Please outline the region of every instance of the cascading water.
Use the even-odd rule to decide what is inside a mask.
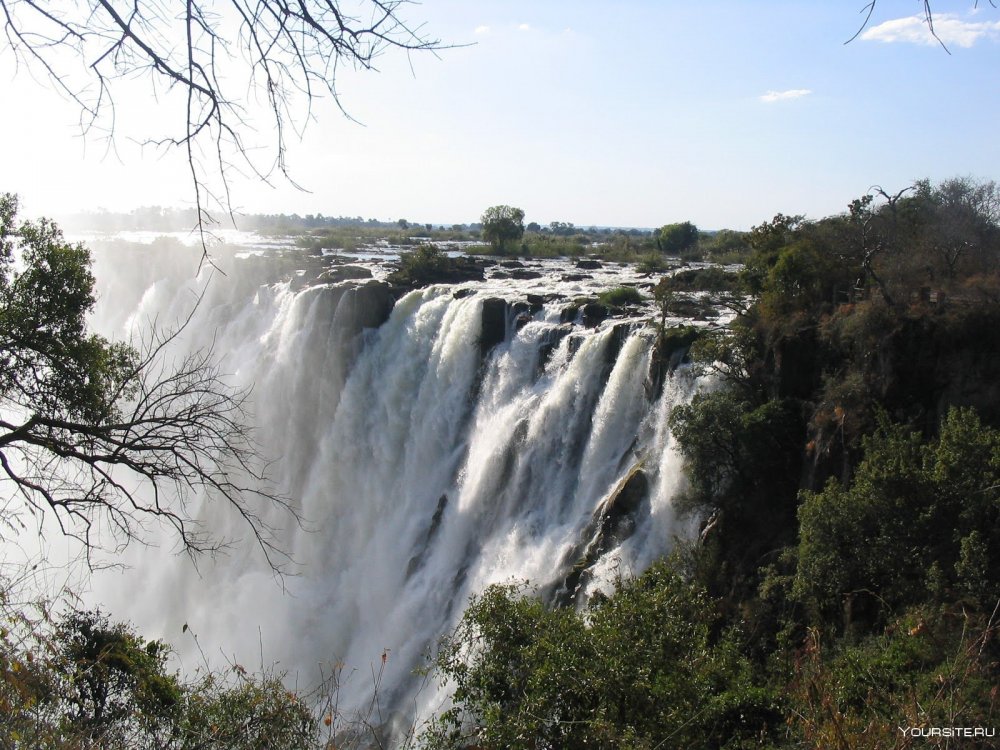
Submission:
[[[524,304],[525,285],[509,280],[419,289],[392,303],[381,285],[299,283],[286,262],[254,255],[215,258],[227,272],[207,282],[208,268],[192,279],[196,259],[170,260],[171,252],[133,249],[99,252],[95,269],[101,291],[95,326],[120,338],[153,321],[162,326],[184,318],[203,294],[193,319],[175,343],[179,350],[212,347],[237,384],[253,384],[254,416],[264,453],[274,460],[272,478],[303,518],[301,526],[277,510],[266,516],[299,573],[279,584],[250,542],[237,542],[226,555],[194,565],[168,549],[131,548],[125,573],[98,577],[93,596],[147,633],[176,643],[185,669],[197,664],[181,629],[187,623],[208,653],[249,663],[275,663],[301,686],[316,679],[319,665],[346,664],[340,702],[349,709],[371,698],[371,665],[389,652],[380,698],[386,710],[416,706],[414,670],[439,636],[455,624],[469,595],[496,581],[529,580],[554,601],[569,603],[612,581],[617,572],[639,572],[667,550],[676,528],[669,502],[679,480],[679,460],[671,448],[665,417],[672,405],[687,398],[693,384],[681,376],[656,376],[655,330],[637,321],[608,321],[596,329],[566,322],[566,302]],[[246,539],[246,529],[221,506],[205,500],[200,515],[214,532],[232,540]],[[417,711],[433,710],[441,696],[421,695]]]

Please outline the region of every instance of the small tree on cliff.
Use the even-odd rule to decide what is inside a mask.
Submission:
[[[505,254],[507,242],[519,240],[524,235],[524,210],[506,205],[499,205],[488,208],[481,217],[482,229],[482,237],[489,242],[496,254]]]

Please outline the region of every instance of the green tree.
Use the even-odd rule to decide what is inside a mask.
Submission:
[[[319,726],[309,702],[283,685],[283,675],[268,671],[252,674],[237,664],[223,672],[199,670],[198,679],[188,682],[166,669],[170,648],[161,641],[147,641],[127,623],[114,622],[99,611],[73,610],[53,620],[44,601],[14,606],[7,598],[13,591],[4,578],[0,580],[0,747],[63,750],[71,748],[193,750],[306,750],[319,747]],[[315,696],[332,705],[337,698],[321,689]]]
[[[669,563],[661,562],[636,579],[620,582],[616,594],[596,600],[585,612],[548,608],[516,586],[492,586],[473,600],[456,631],[443,641],[435,663],[443,675],[455,682],[454,707],[442,715],[423,739],[432,748],[480,747],[485,748],[679,747],[730,748],[753,747],[781,722],[775,698],[755,683],[750,663],[741,653],[739,631],[724,626],[715,602],[696,586],[685,581]]]
[[[983,425],[970,409],[952,409],[945,418],[938,439],[924,443],[920,435],[882,418],[878,431],[864,440],[864,456],[851,483],[845,486],[831,479],[821,493],[804,492],[800,513],[799,563],[794,592],[810,607],[814,619],[849,626],[877,622],[896,608],[941,599],[960,598],[988,612],[1000,596],[1000,432]]]
[[[158,333],[140,350],[88,333],[85,318],[95,303],[89,253],[83,245],[66,243],[58,226],[47,220],[18,222],[16,197],[0,195],[0,483],[10,500],[1,513],[4,527],[15,531],[25,512],[35,515],[53,514],[64,532],[80,540],[88,554],[97,543],[95,529],[110,532],[119,547],[140,535],[144,523],[159,521],[174,530],[183,548],[191,554],[216,549],[218,545],[191,516],[186,500],[192,492],[206,491],[242,516],[274,567],[283,560],[255,509],[257,500],[287,507],[282,498],[267,491],[255,445],[244,418],[245,393],[229,386],[208,350],[188,356],[172,367],[164,355],[175,333]]]
[[[524,210],[506,205],[498,205],[489,208],[484,212],[480,220],[482,225],[482,237],[488,242],[497,254],[504,254],[508,243],[521,239],[524,233]]]
[[[694,247],[698,241],[698,228],[692,223],[686,220],[685,222],[665,225],[659,231],[657,238],[660,251],[670,256],[678,256]]]
[[[68,731],[81,734],[101,746],[118,747],[155,744],[169,737],[181,703],[181,687],[177,678],[164,670],[169,649],[160,641],[147,642],[122,623],[112,624],[107,616],[97,611],[71,611],[59,622],[53,641],[57,654],[51,665],[58,681],[46,699],[55,703]]]

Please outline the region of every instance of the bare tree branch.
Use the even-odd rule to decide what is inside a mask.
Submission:
[[[276,532],[267,519],[277,510],[282,523],[300,523],[288,501],[267,482],[268,467],[251,431],[250,390],[231,386],[210,348],[179,356],[178,336],[190,323],[201,299],[197,299],[187,319],[171,330],[154,329],[137,347],[111,342],[87,332],[85,316],[94,303],[89,252],[83,246],[64,243],[60,231],[49,221],[16,223],[17,198],[0,195],[0,497],[20,500],[20,506],[7,503],[0,512],[1,525],[14,529],[17,512],[53,517],[64,534],[79,539],[87,555],[98,548],[119,551],[133,541],[146,542],[148,523],[166,524],[182,550],[192,556],[221,550],[228,543],[202,524],[201,502],[225,505],[242,520],[274,571],[281,573],[289,561],[275,542]],[[110,545],[99,535],[111,533]]]
[[[924,19],[929,31],[932,36],[949,55],[951,52],[936,32],[934,28],[934,18],[930,0],[921,0]],[[878,0],[871,0],[862,8],[861,14],[865,15],[861,25],[852,37],[844,43],[849,44],[859,37],[868,26],[872,18]],[[987,0],[992,7],[997,8],[995,0]],[[979,0],[975,0],[973,8],[978,8]]]
[[[115,136],[115,91],[122,80],[147,75],[155,92],[186,94],[176,129],[163,135],[147,134],[140,142],[153,147],[180,147],[186,155],[197,216],[196,227],[205,245],[217,209],[234,216],[230,182],[232,174],[244,172],[268,184],[276,174],[290,180],[286,157],[289,126],[300,135],[312,116],[312,99],[326,93],[344,113],[336,83],[339,65],[372,71],[379,55],[388,50],[433,51],[443,46],[403,19],[402,13],[410,0],[185,0],[182,6],[162,0],[81,0],[58,3],[51,0],[0,0],[0,16],[8,46],[18,62],[41,72],[80,109],[80,127],[85,134],[102,127],[110,146]],[[272,134],[263,155],[244,137],[253,127],[246,103],[257,94],[265,102]]]
[[[35,414],[19,424],[0,418],[0,485],[10,482],[34,513],[53,512],[64,534],[78,539],[88,552],[101,546],[92,536],[95,527],[110,528],[118,541],[117,551],[136,539],[142,541],[144,524],[153,518],[170,526],[184,551],[192,556],[219,551],[227,544],[203,528],[192,505],[196,495],[229,505],[244,521],[272,568],[281,572],[288,560],[275,543],[274,530],[262,516],[262,509],[278,507],[294,521],[299,521],[286,498],[267,488],[266,464],[257,459],[260,452],[247,425],[249,391],[230,388],[209,350],[186,356],[176,367],[166,368],[165,350],[175,333],[154,338],[149,344],[129,382],[137,390],[120,420],[99,424]]]

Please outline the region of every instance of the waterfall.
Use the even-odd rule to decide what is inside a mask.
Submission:
[[[677,529],[670,502],[681,476],[665,418],[673,405],[688,398],[694,385],[682,372],[656,377],[655,329],[639,320],[610,320],[594,329],[567,321],[566,302],[551,298],[527,308],[519,282],[428,287],[388,302],[376,284],[308,284],[296,279],[294,260],[233,253],[215,258],[226,274],[214,273],[183,250],[109,248],[96,255],[95,272],[101,292],[93,323],[108,336],[135,335],[151,322],[166,327],[188,315],[200,295],[201,301],[176,343],[178,350],[212,347],[236,385],[252,385],[257,437],[273,462],[272,482],[291,498],[302,524],[277,511],[265,516],[296,565],[296,574],[279,583],[247,538],[246,529],[227,509],[205,499],[200,515],[214,532],[234,542],[226,555],[194,565],[170,546],[129,548],[126,571],[97,575],[93,596],[149,635],[175,643],[183,670],[199,664],[185,624],[209,658],[276,665],[301,687],[315,680],[320,666],[344,665],[341,705],[358,706],[372,694],[371,666],[388,654],[381,695],[387,710],[414,705],[417,680],[412,673],[439,637],[455,625],[469,596],[492,583],[529,580],[555,602],[582,602],[593,589],[611,586],[617,573],[638,573],[669,548]],[[439,695],[422,696],[419,705],[432,708]],[[500,309],[496,331],[483,326]]]

